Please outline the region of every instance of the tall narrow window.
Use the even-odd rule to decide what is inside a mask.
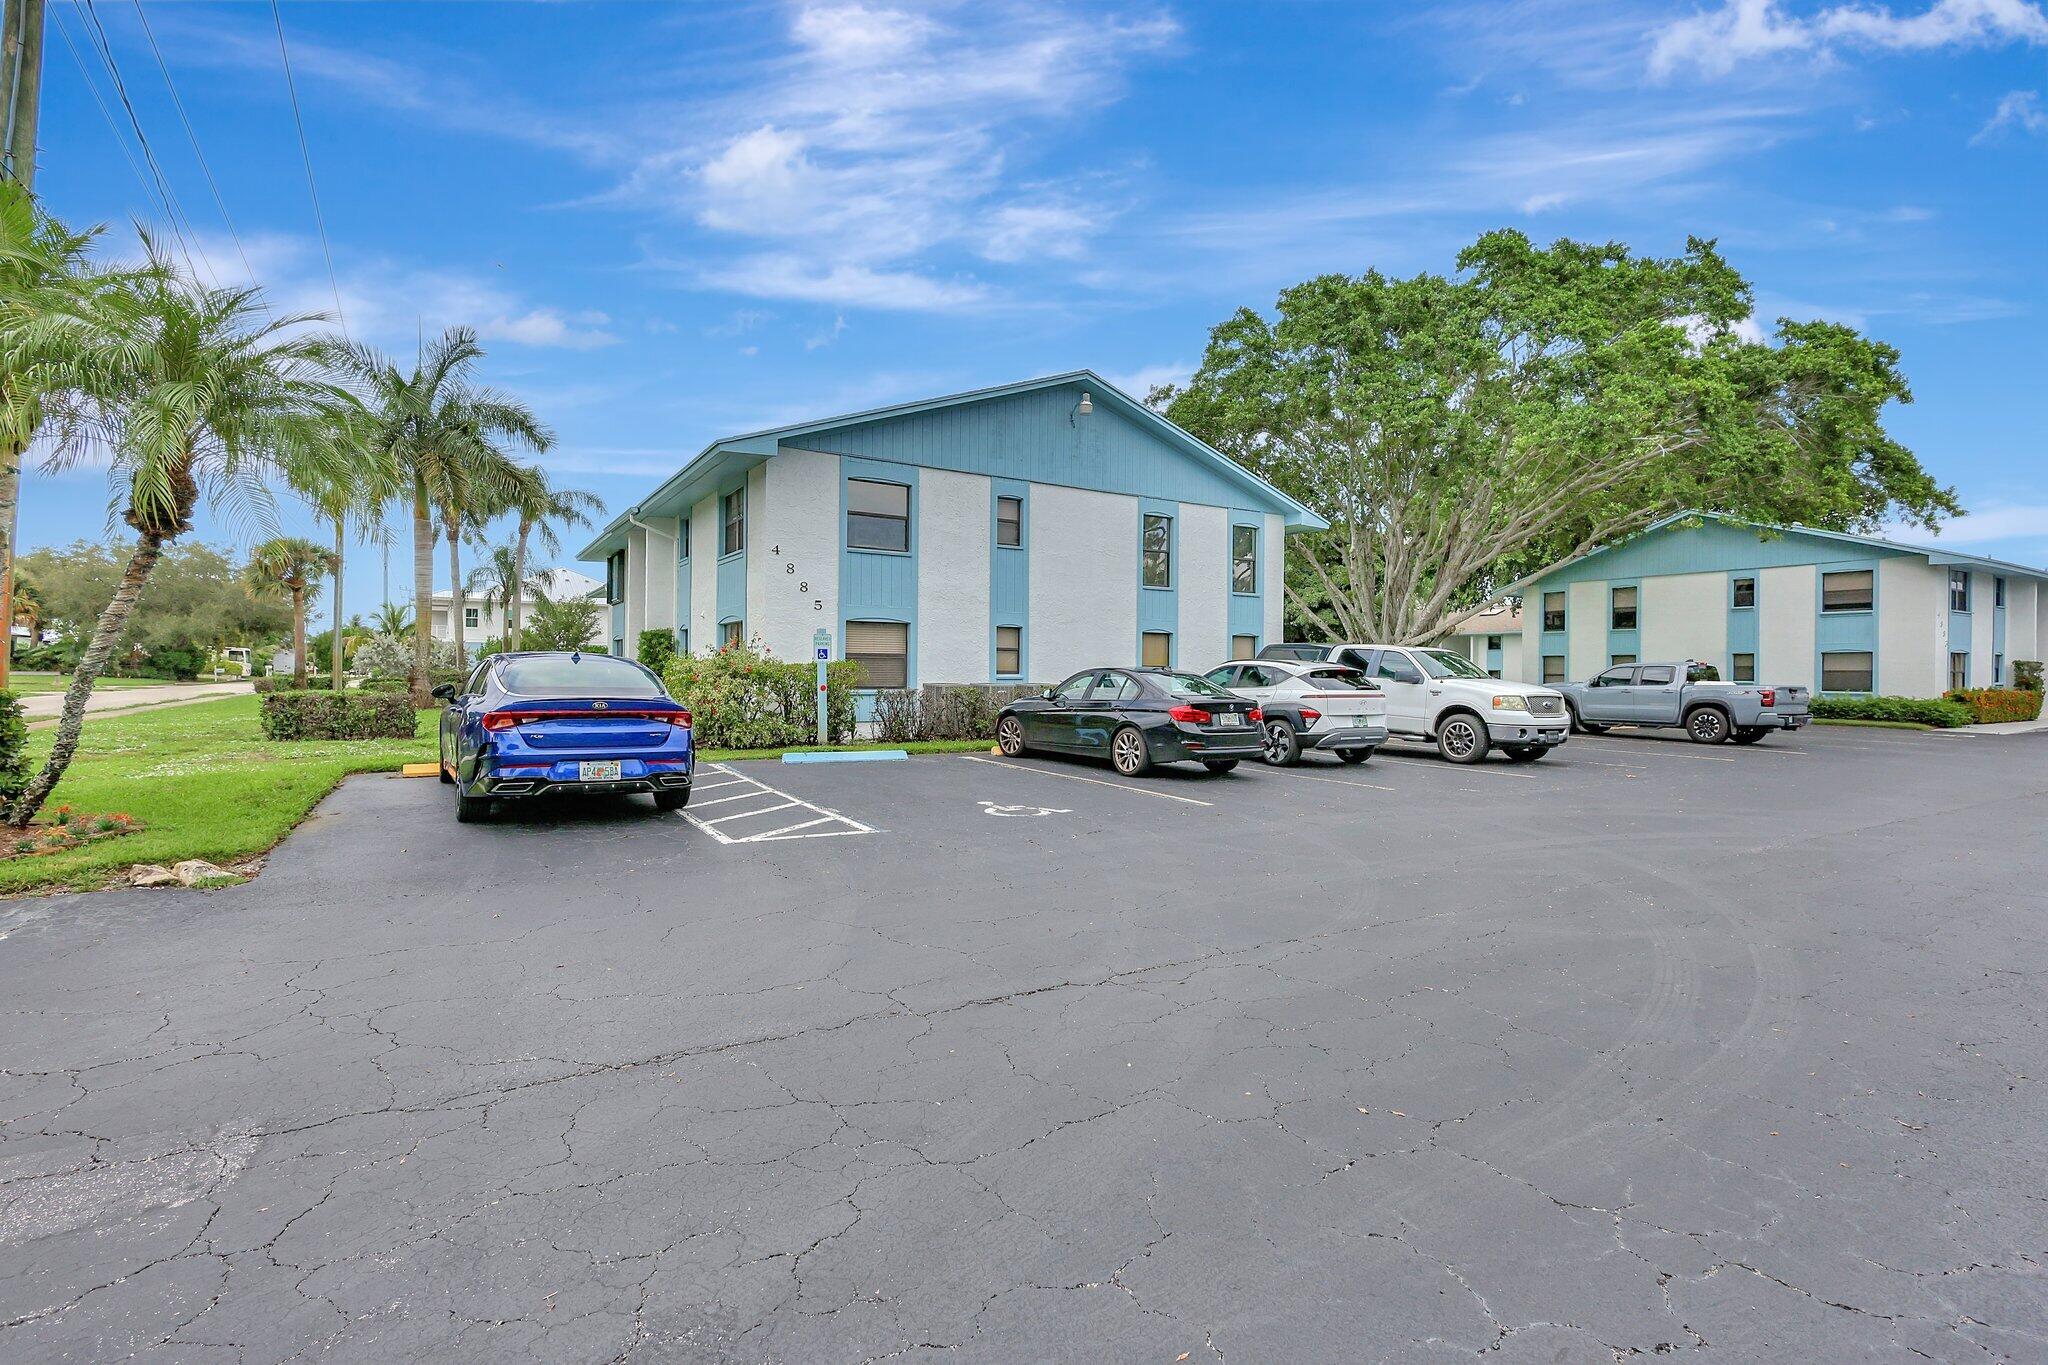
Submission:
[[[1821,612],[1867,611],[1872,609],[1874,598],[1874,573],[1870,570],[1825,572],[1821,576]]]
[[[745,549],[746,525],[745,489],[741,488],[725,495],[721,501],[722,516],[721,555],[737,554]]]
[[[1618,630],[1632,630],[1637,628],[1637,612],[1638,588],[1631,586],[1612,588],[1611,628]]]
[[[2000,608],[2006,607],[2006,579],[2001,576],[1994,576],[1994,606]]]
[[[1022,630],[1018,626],[997,626],[995,633],[995,672],[998,677],[1016,677],[1022,674],[1021,656],[1022,652],[1021,642]]]
[[[678,520],[677,555],[679,562],[690,559],[691,531],[691,520],[686,510]]]
[[[616,605],[624,600],[625,569],[625,551],[620,551],[608,556],[606,563],[606,603]]]
[[[1010,496],[998,496],[996,504],[996,542],[998,546],[1014,548],[1022,546],[1023,502],[1022,497]]]
[[[1547,631],[1564,631],[1566,622],[1566,593],[1561,591],[1543,593],[1542,618],[1542,630]]]
[[[1821,687],[1824,692],[1872,692],[1874,688],[1874,655],[1869,652],[1828,652],[1821,655]]]
[[[1172,518],[1163,515],[1146,514],[1143,519],[1142,550],[1142,582],[1145,587],[1164,588],[1172,586],[1171,550],[1172,546]]]
[[[1949,657],[1949,689],[1953,691],[1962,690],[1968,687],[1968,663],[1969,657],[1966,652],[1950,652]]]
[[[848,548],[908,552],[910,543],[910,490],[907,485],[863,479],[848,479],[846,486],[846,544]]]
[[[1150,668],[1165,668],[1171,666],[1171,634],[1164,632],[1144,632],[1141,637],[1141,661],[1143,666]]]
[[[901,688],[907,686],[908,626],[903,622],[849,621],[846,626],[846,657],[859,666],[860,686],[868,688]]]
[[[1234,525],[1232,529],[1232,591],[1241,594],[1255,594],[1257,590],[1257,528],[1249,525]]]
[[[2004,655],[2000,653],[1994,653],[1992,659],[1992,675],[1991,682],[1994,687],[2003,685],[2004,679]]]
[[[1751,653],[1736,653],[1731,656],[1731,680],[1740,683],[1752,683],[1756,682],[1755,663],[1755,655]]]
[[[1258,641],[1255,635],[1233,635],[1231,642],[1231,659],[1236,660],[1247,660],[1256,658],[1258,650]]]
[[[1967,570],[1952,569],[1949,576],[1950,610],[1957,612],[1970,612],[1970,576]]]
[[[1554,684],[1565,680],[1565,661],[1562,655],[1544,655],[1542,659],[1542,683]]]
[[[1733,579],[1731,606],[1737,609],[1747,609],[1754,608],[1756,604],[1756,578],[1744,576]]]

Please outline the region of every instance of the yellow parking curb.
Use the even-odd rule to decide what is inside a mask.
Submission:
[[[400,774],[404,777],[424,777],[437,775],[440,771],[439,764],[434,762],[408,763],[401,766]]]

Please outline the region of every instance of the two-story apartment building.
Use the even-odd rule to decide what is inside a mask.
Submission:
[[[1761,527],[1712,513],[1684,513],[1656,523],[1638,535],[1549,569],[1508,589],[1522,597],[1521,680],[1533,682],[1583,680],[1619,662],[1690,658],[1715,663],[1729,680],[1802,685],[1824,692],[1935,696],[1950,688],[2009,685],[2012,660],[2041,658],[2048,636],[2048,571],[1963,553],[1799,526]]]
[[[1141,663],[1204,669],[1282,638],[1282,546],[1287,533],[1325,525],[1313,512],[1087,370],[719,439],[605,527],[578,557],[605,565],[612,648],[631,657],[644,630],[672,630],[681,649],[701,653],[733,640],[757,639],[778,658],[809,659],[815,630],[829,631],[836,656],[859,660],[872,687],[1055,680],[1092,663]]]

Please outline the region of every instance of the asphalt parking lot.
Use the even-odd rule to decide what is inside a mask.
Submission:
[[[1732,1359],[2048,1359],[2047,1063],[2048,740],[1824,729],[1742,750],[1623,735],[1577,738],[1541,764],[1464,769],[1397,747],[1363,765],[1124,778],[1070,761],[947,756],[898,763],[708,768],[688,812],[656,815],[644,798],[557,805],[460,828],[438,783],[362,777],[342,787],[245,888],[46,899],[0,906],[0,1357],[10,1360],[872,1360],[1418,1360],[1477,1355],[1567,1362],[1664,1353]]]

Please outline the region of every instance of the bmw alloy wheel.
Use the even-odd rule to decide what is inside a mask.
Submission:
[[[1006,756],[1015,757],[1024,754],[1025,746],[1021,724],[1014,716],[1006,716],[999,723],[997,729],[997,743]]]
[[[1148,760],[1143,735],[1134,728],[1127,727],[1118,731],[1112,740],[1112,758],[1115,769],[1127,776],[1136,776],[1144,770]]]

